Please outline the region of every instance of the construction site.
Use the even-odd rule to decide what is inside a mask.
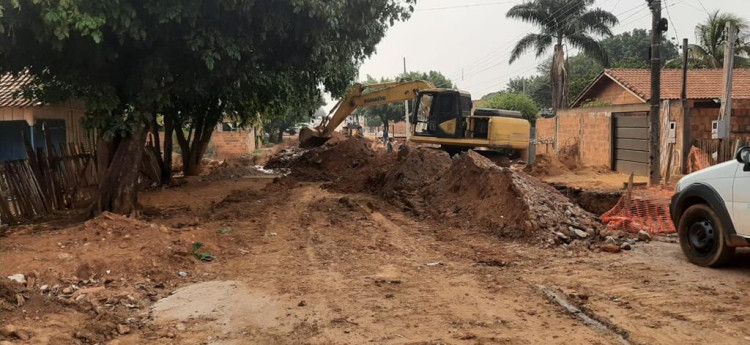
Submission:
[[[716,0],[710,12],[700,0],[624,2],[609,0],[538,0],[479,2],[392,0],[363,1],[93,0],[45,1],[0,1],[0,345],[205,345],[346,344],[453,345],[508,344],[750,344],[750,249],[750,23],[741,17],[750,10],[744,0]]]
[[[452,157],[432,147],[410,147],[407,153],[387,154],[381,142],[336,134],[321,147],[306,150],[291,143],[265,158],[263,171],[242,163],[224,163],[209,169],[204,176],[185,179],[179,186],[143,192],[143,213],[135,219],[107,213],[83,223],[49,222],[13,228],[5,235],[0,253],[4,276],[21,275],[2,283],[2,335],[5,343],[66,344],[278,344],[387,343],[408,344],[582,343],[667,344],[704,342],[739,343],[746,341],[745,314],[746,256],[742,255],[726,270],[706,270],[685,262],[673,235],[635,232],[602,224],[601,214],[621,201],[626,175],[567,165],[554,156],[540,156],[536,165],[522,170],[502,167],[471,150]],[[561,180],[575,181],[567,187]]]

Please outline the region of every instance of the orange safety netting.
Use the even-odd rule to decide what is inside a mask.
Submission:
[[[623,196],[613,208],[601,216],[602,222],[611,230],[619,230],[633,233],[643,230],[653,234],[662,234],[677,233],[669,212],[669,204],[675,189],[669,185],[636,189],[632,189]],[[688,158],[689,173],[695,172],[711,166],[709,155],[699,148],[692,146]]]
[[[704,151],[697,147],[692,146],[688,157],[688,165],[690,173],[701,170],[705,168],[710,167],[711,165],[708,154]]]
[[[601,216],[602,222],[606,225],[609,230],[619,230],[633,233],[643,230],[653,234],[662,234],[675,233],[676,230],[672,222],[669,210],[670,199],[674,192],[673,188],[662,186],[634,189],[622,196],[616,205],[610,210]]]

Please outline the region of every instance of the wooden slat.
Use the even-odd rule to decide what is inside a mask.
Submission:
[[[617,149],[615,152],[615,156],[617,160],[622,160],[643,163],[649,163],[649,154],[647,151],[633,150]]]
[[[649,126],[648,118],[645,113],[631,113],[627,114],[615,114],[615,127],[618,128],[622,127],[635,128],[648,128]]]
[[[634,150],[644,151],[648,151],[648,140],[628,139],[615,139],[615,150],[619,149]]]
[[[649,133],[648,128],[617,128],[615,131],[616,138],[627,139],[640,139],[645,140],[649,139]]]
[[[632,173],[636,175],[649,175],[649,166],[647,163],[643,163],[633,162],[621,160],[615,160],[615,170],[619,172],[628,174]]]

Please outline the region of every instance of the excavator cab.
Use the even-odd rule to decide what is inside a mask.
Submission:
[[[414,136],[425,136],[441,138],[461,138],[466,129],[466,118],[471,115],[472,107],[471,97],[468,93],[457,90],[427,90],[419,93],[415,109],[411,116],[411,122],[415,125],[414,130]]]
[[[417,95],[414,110],[410,117],[413,132],[410,140],[417,143],[439,145],[451,154],[474,148],[482,148],[488,150],[508,152],[508,154],[526,160],[528,155],[530,125],[528,121],[523,119],[520,112],[494,109],[474,109],[470,94],[466,92],[454,89],[428,89],[420,91]]]

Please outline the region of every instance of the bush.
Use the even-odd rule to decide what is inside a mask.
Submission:
[[[539,106],[533,99],[526,95],[514,93],[500,93],[491,97],[484,102],[484,108],[500,109],[507,110],[513,110],[521,112],[524,118],[528,120],[533,125],[535,124],[537,116],[540,110]]]

